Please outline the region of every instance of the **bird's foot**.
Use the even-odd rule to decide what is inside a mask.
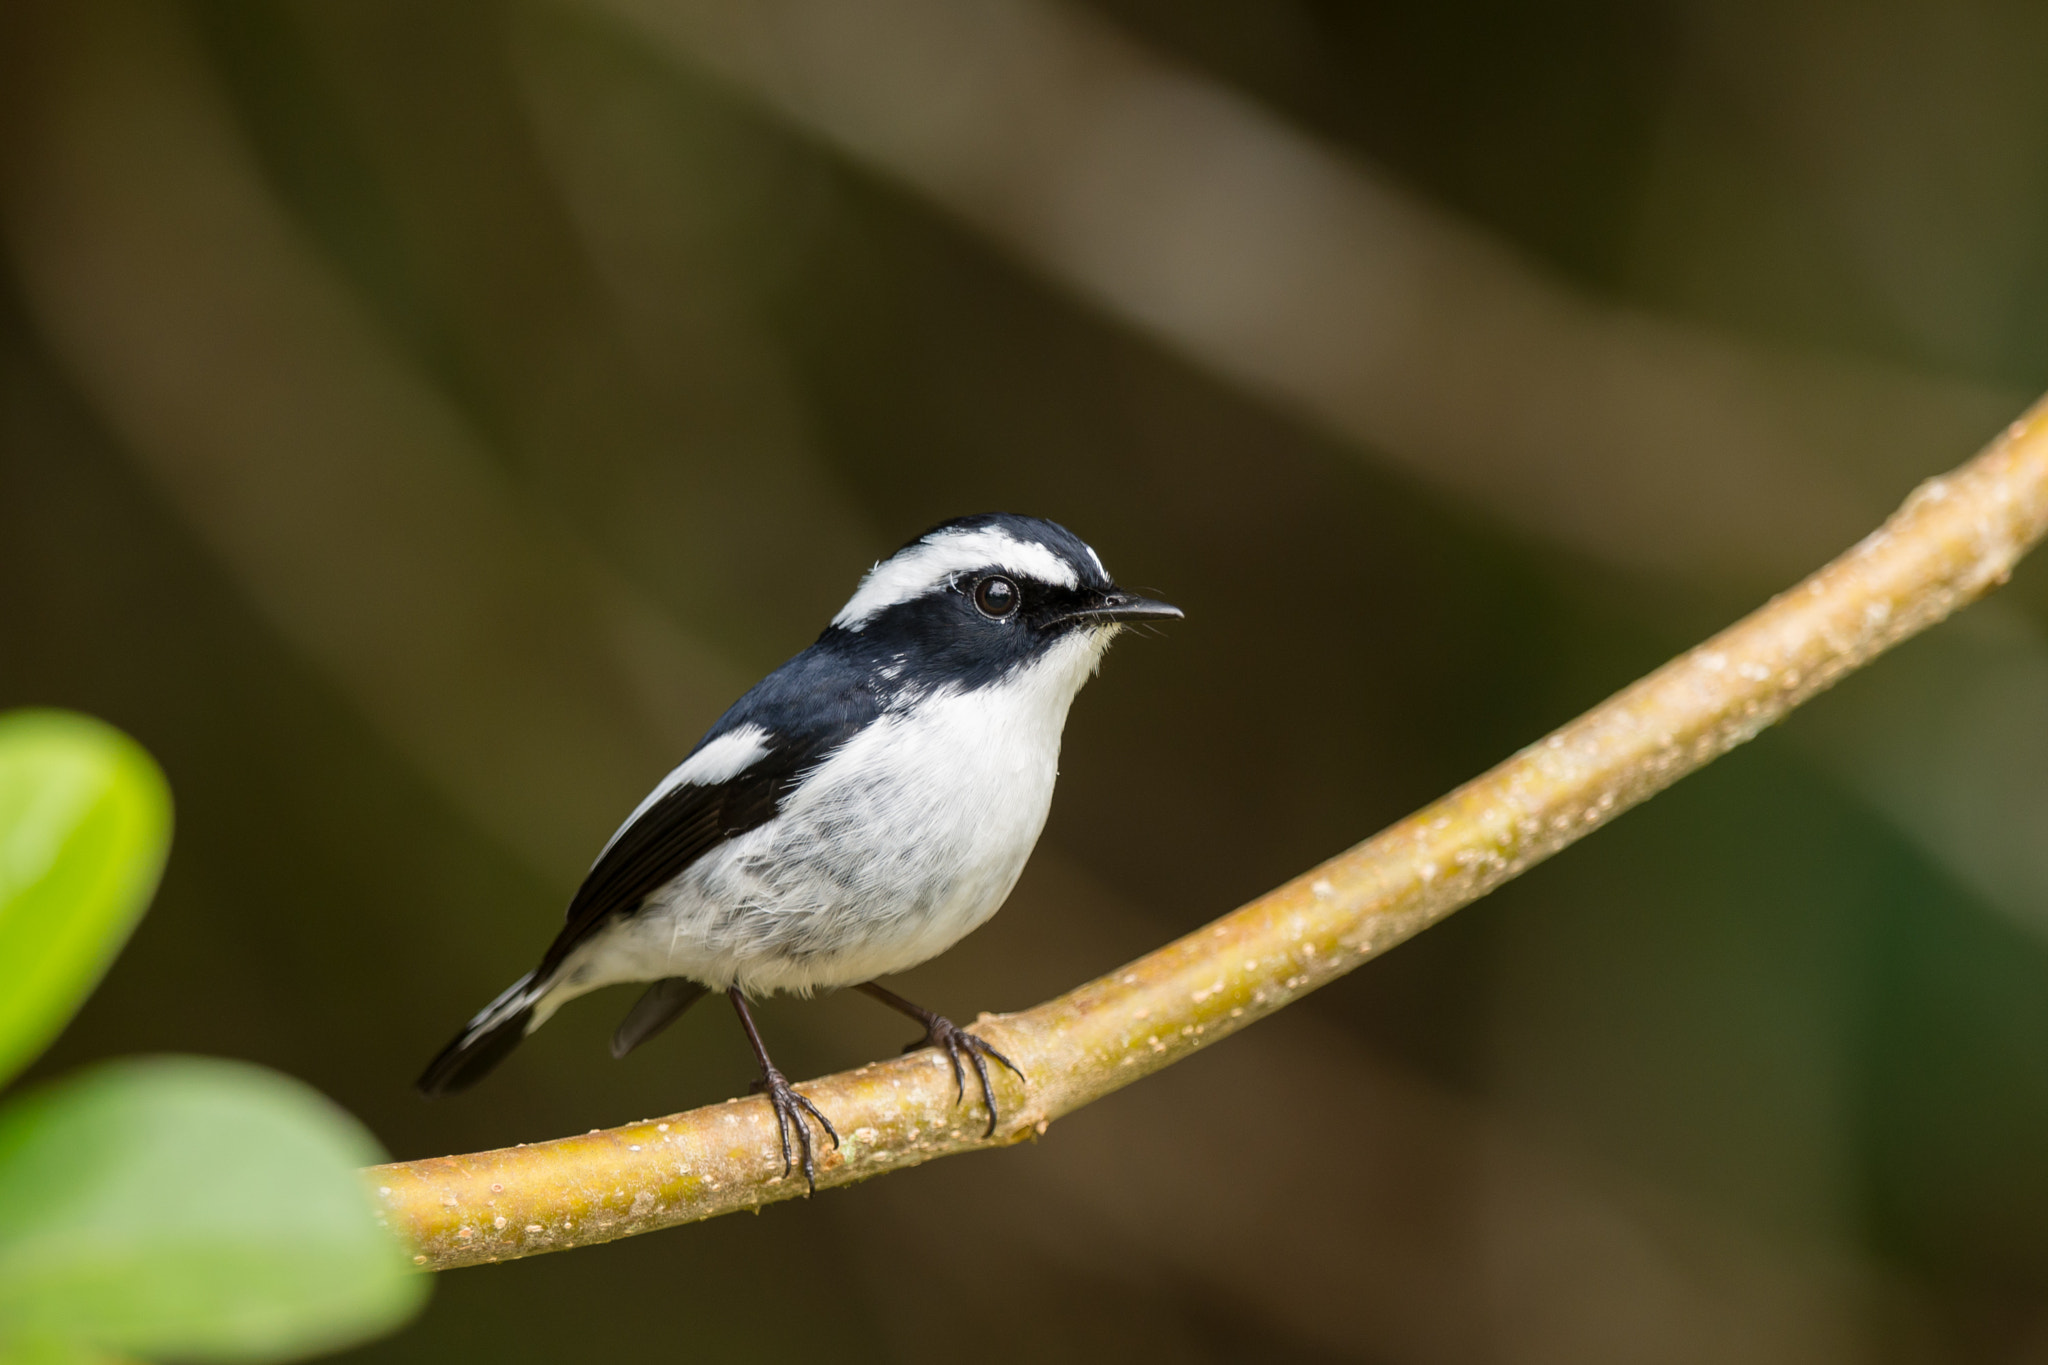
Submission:
[[[806,1115],[813,1119],[830,1139],[835,1150],[840,1146],[839,1136],[830,1121],[810,1100],[797,1091],[780,1071],[771,1066],[750,1088],[752,1093],[765,1094],[771,1104],[779,1129],[785,1177],[793,1171],[791,1140],[792,1125],[795,1129],[809,1194],[815,1194],[815,1163],[811,1136],[805,1120]]]
[[[986,1059],[992,1059],[1008,1069],[1022,1081],[1028,1081],[1021,1069],[986,1040],[956,1025],[943,1016],[927,1012],[920,1012],[928,1030],[924,1039],[906,1045],[903,1051],[907,1053],[927,1047],[941,1050],[949,1060],[956,1082],[957,1101],[965,1103],[963,1056],[971,1063],[977,1074],[988,1112],[988,1123],[984,1136],[993,1136],[998,1120],[998,1108]]]

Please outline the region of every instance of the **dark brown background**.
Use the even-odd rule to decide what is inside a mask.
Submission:
[[[1027,1005],[1211,917],[1381,826],[1575,713],[1812,566],[1928,473],[1959,461],[2040,385],[2048,350],[2048,137],[2037,6],[1882,0],[1870,4],[1108,2],[1062,33],[1179,76],[1353,183],[1424,206],[1423,234],[1483,262],[1387,352],[1418,359],[1424,413],[1491,412],[1451,469],[1435,428],[1334,417],[1047,265],[1022,190],[1016,226],[941,202],[918,179],[594,5],[136,2],[2,6],[6,250],[0,281],[0,702],[71,705],[128,727],[165,763],[178,797],[178,840],[160,899],[108,981],[37,1074],[135,1050],[246,1056],[309,1079],[408,1156],[530,1140],[713,1101],[745,1086],[751,1064],[731,1021],[708,1008],[621,1065],[603,1048],[626,994],[572,1006],[475,1093],[427,1106],[407,1083],[454,1026],[531,963],[590,851],[740,687],[807,642],[872,560],[943,516],[1000,508],[1056,517],[1189,619],[1118,647],[1074,711],[1052,824],[1014,901],[990,927],[910,982],[955,1016]],[[1262,1027],[1058,1126],[1035,1148],[947,1163],[745,1218],[445,1278],[425,1319],[359,1360],[807,1359],[1549,1361],[2048,1361],[2048,662],[2038,570],[2003,595],[1517,884]],[[870,1003],[838,997],[762,1009],[784,1068],[812,1075],[894,1050],[904,1030]],[[1778,446],[1673,454],[1724,417],[1630,379],[1643,356],[1771,396]],[[1558,308],[1499,352],[1459,331],[1510,281],[1535,281]],[[1618,440],[1565,382],[1651,414]],[[1015,96],[1019,121],[1091,116],[1035,86]],[[942,124],[946,92],[910,83],[896,97]],[[910,20],[862,34],[884,49],[923,41]]]

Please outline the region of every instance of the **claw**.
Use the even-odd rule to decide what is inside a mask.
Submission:
[[[929,1024],[926,1039],[909,1046],[906,1051],[929,1047],[941,1050],[951,1066],[956,1082],[956,1103],[965,1103],[963,1055],[970,1061],[976,1073],[988,1114],[988,1123],[983,1136],[993,1136],[999,1119],[998,1107],[985,1057],[991,1058],[1007,1068],[1021,1080],[1028,1081],[1021,1069],[991,1044],[942,1016],[934,1016]]]
[[[946,1027],[946,1047],[955,1071],[959,1100],[964,1102],[964,1085],[957,1053],[964,1050],[976,1071],[988,1113],[988,1121],[984,1136],[993,1136],[999,1120],[998,1108],[985,1058],[992,1058],[1028,1084],[1028,1079],[1019,1067],[991,1044],[941,1018]]]
[[[816,1169],[811,1136],[805,1120],[806,1115],[816,1122],[837,1149],[840,1145],[840,1138],[832,1124],[813,1102],[796,1090],[779,1071],[771,1068],[752,1088],[767,1097],[777,1121],[786,1177],[793,1172],[794,1164],[790,1140],[792,1123],[794,1124],[809,1194],[814,1194]]]
[[[964,1073],[960,1058],[961,1048],[959,1044],[943,1040],[935,1033],[928,1031],[926,1038],[910,1041],[900,1051],[905,1055],[928,1048],[943,1048],[956,1082],[956,1103],[964,1103]]]
[[[963,1054],[971,1061],[976,1071],[989,1117],[984,1136],[993,1136],[999,1119],[998,1108],[985,1058],[992,1058],[1028,1084],[1028,1079],[1019,1067],[987,1041],[952,1023],[949,1019],[916,1005],[872,981],[857,988],[893,1009],[924,1024],[926,1032],[925,1038],[904,1046],[905,1054],[928,1046],[942,1050],[952,1069],[956,1082],[956,1104],[965,1102]]]
[[[806,1114],[821,1127],[836,1149],[840,1146],[840,1138],[832,1124],[812,1102],[795,1089],[769,1059],[742,994],[736,985],[727,991],[762,1069],[762,1077],[752,1085],[751,1091],[765,1095],[776,1118],[784,1163],[783,1173],[786,1178],[793,1170],[790,1130],[794,1123],[809,1195],[816,1192],[814,1153],[809,1128],[805,1121]]]

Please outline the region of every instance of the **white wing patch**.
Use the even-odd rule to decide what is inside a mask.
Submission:
[[[997,526],[978,529],[942,531],[905,549],[871,569],[832,625],[858,633],[879,612],[932,592],[959,573],[992,565],[1046,583],[1071,588],[1078,585],[1079,577],[1071,565],[1038,542],[1017,539]]]
[[[666,776],[642,801],[615,832],[599,855],[599,861],[621,835],[670,792],[683,785],[709,786],[727,781],[758,761],[769,752],[771,735],[759,725],[750,724],[739,727],[709,742]]]

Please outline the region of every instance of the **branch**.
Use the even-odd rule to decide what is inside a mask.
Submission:
[[[1436,803],[1255,901],[1113,973],[1021,1014],[982,1017],[978,1028],[1024,1068],[1029,1086],[999,1072],[1004,1124],[984,1139],[982,1110],[958,1106],[948,1063],[929,1050],[805,1084],[843,1136],[841,1149],[822,1153],[819,1186],[842,1185],[953,1153],[1004,1145],[1045,1132],[1049,1123],[1273,1012],[1433,924],[1761,731],[1844,675],[2000,584],[2048,526],[2048,400],[2040,402],[1970,464],[1921,486],[1882,528],[1794,589]],[[591,1244],[782,1200],[804,1192],[802,1177],[784,1178],[776,1125],[764,1099],[747,1098],[583,1136],[468,1155],[395,1163],[366,1171],[387,1219],[417,1246],[416,1264],[440,1270]]]

